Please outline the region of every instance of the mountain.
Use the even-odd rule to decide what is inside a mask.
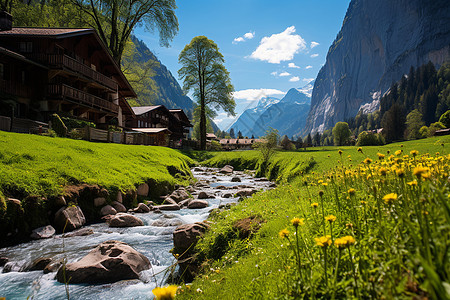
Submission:
[[[165,106],[169,109],[180,108],[185,110],[190,118],[193,112],[194,104],[192,100],[184,94],[179,84],[172,74],[158,59],[149,49],[144,42],[132,36],[132,41],[134,45],[134,51],[124,57],[123,69],[127,70],[126,74],[136,91],[139,97],[135,100],[129,102],[133,106],[158,105],[160,104]],[[134,76],[137,79],[133,80]]]
[[[280,100],[273,98],[262,98],[255,108],[246,110],[232,126],[237,134],[237,129],[241,130],[244,136],[249,136],[253,135],[256,137],[264,136],[270,127],[278,130],[280,135],[288,135],[289,137],[300,134],[303,130],[308,112],[310,108],[310,99],[313,86],[313,81],[301,89],[294,88],[290,89],[286,95]],[[242,125],[245,125],[244,130],[242,129]]]
[[[389,88],[392,83],[400,80],[403,75],[408,73],[411,66],[418,67],[430,61],[437,66],[450,59],[450,7],[448,0],[377,0],[352,0],[348,9],[340,31],[328,52],[325,65],[321,68],[316,79],[311,101],[311,109],[303,133],[322,131],[333,126],[336,122],[345,120],[356,115],[359,110],[372,111],[378,108],[380,98]]]
[[[252,133],[255,123],[262,114],[272,105],[278,103],[280,99],[272,97],[265,97],[260,99],[256,107],[247,109],[244,111],[230,128],[233,128],[236,135],[240,131],[245,136],[250,136],[254,133]]]

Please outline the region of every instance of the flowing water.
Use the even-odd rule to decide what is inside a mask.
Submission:
[[[218,174],[218,168],[194,168],[192,174],[206,186],[196,189],[216,196],[212,199],[206,199],[209,203],[208,207],[201,209],[182,209],[178,211],[164,211],[160,213],[135,214],[144,221],[144,226],[125,228],[110,228],[107,224],[103,223],[86,226],[94,231],[92,235],[63,238],[59,234],[49,239],[33,241],[6,248],[0,248],[0,257],[7,257],[13,266],[11,272],[4,273],[0,267],[0,298],[5,296],[7,300],[22,299],[66,299],[65,286],[55,280],[56,272],[45,274],[41,271],[19,272],[21,268],[40,257],[48,257],[55,261],[62,260],[65,256],[68,263],[77,261],[102,242],[109,240],[118,240],[126,243],[149,258],[152,265],[152,269],[141,272],[139,280],[132,280],[122,281],[112,284],[93,285],[79,284],[69,286],[70,299],[97,299],[153,299],[152,289],[158,284],[165,281],[168,267],[175,263],[175,259],[168,251],[173,247],[172,234],[177,226],[162,227],[152,226],[154,221],[165,219],[177,219],[180,224],[188,224],[205,220],[208,216],[211,210],[227,203],[236,202],[237,198],[223,198],[224,193],[236,193],[242,185],[257,189],[268,189],[271,183],[267,181],[262,181],[240,172],[235,172],[231,175]],[[232,177],[237,175],[242,182],[231,182]],[[217,189],[218,186],[227,186],[226,190]]]

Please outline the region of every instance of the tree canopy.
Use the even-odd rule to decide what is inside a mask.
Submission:
[[[348,141],[350,137],[351,134],[348,123],[344,122],[337,122],[334,127],[332,131],[334,138],[334,142],[336,146],[340,146],[345,145]]]
[[[234,90],[230,79],[229,74],[224,65],[224,59],[215,42],[204,36],[197,36],[183,49],[179,56],[179,63],[183,66],[178,72],[179,76],[183,81],[183,89],[186,93],[192,90],[200,110],[200,147],[202,150],[206,149],[206,120],[207,108],[211,109],[214,114],[216,110],[222,109],[230,115],[234,115],[235,102],[232,96]]]

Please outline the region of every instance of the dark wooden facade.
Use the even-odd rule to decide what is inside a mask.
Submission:
[[[119,67],[93,29],[31,28],[13,28],[10,30],[0,31],[0,101],[3,101],[1,114],[9,116],[28,118],[41,121],[47,121],[53,113],[84,119],[100,125],[115,124],[123,127],[127,118],[134,118],[133,112],[125,99],[136,97],[135,93]]]
[[[181,146],[182,140],[186,139],[190,127],[192,126],[188,118],[182,109],[168,110],[164,105],[159,105],[155,106],[132,107],[132,108],[136,116],[134,119],[130,119],[127,123],[127,127],[132,128],[137,131],[145,131],[139,129],[155,129],[146,132],[150,134],[154,135],[158,134],[158,140],[162,140],[161,136],[164,135],[170,146]],[[161,129],[168,129],[166,130],[159,130]]]

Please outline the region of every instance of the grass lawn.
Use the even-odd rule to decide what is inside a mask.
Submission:
[[[85,183],[98,185],[112,191],[133,189],[139,184],[153,179],[159,182],[166,182],[172,185],[176,183],[183,183],[187,177],[177,175],[178,171],[190,176],[189,165],[193,164],[193,160],[170,148],[151,146],[140,146],[90,142],[67,139],[24,134],[9,133],[0,131],[0,192],[11,197],[22,198],[28,195],[36,195],[50,197],[62,194],[64,186]]]
[[[357,147],[327,147],[296,152],[278,152],[271,162],[278,165],[277,177],[282,184],[274,190],[257,194],[236,206],[213,217],[211,229],[196,246],[204,271],[192,284],[181,286],[177,299],[380,299],[447,299],[450,295],[450,208],[448,176],[450,172],[449,137],[435,138],[392,144],[380,147],[363,147],[361,153]],[[218,153],[204,164],[216,166],[231,164],[240,169],[257,166],[255,151]],[[255,215],[263,221],[260,229],[249,238],[241,239],[234,222]],[[305,166],[312,156],[315,163],[309,171],[290,176],[299,164]],[[239,161],[239,157],[249,165]]]

